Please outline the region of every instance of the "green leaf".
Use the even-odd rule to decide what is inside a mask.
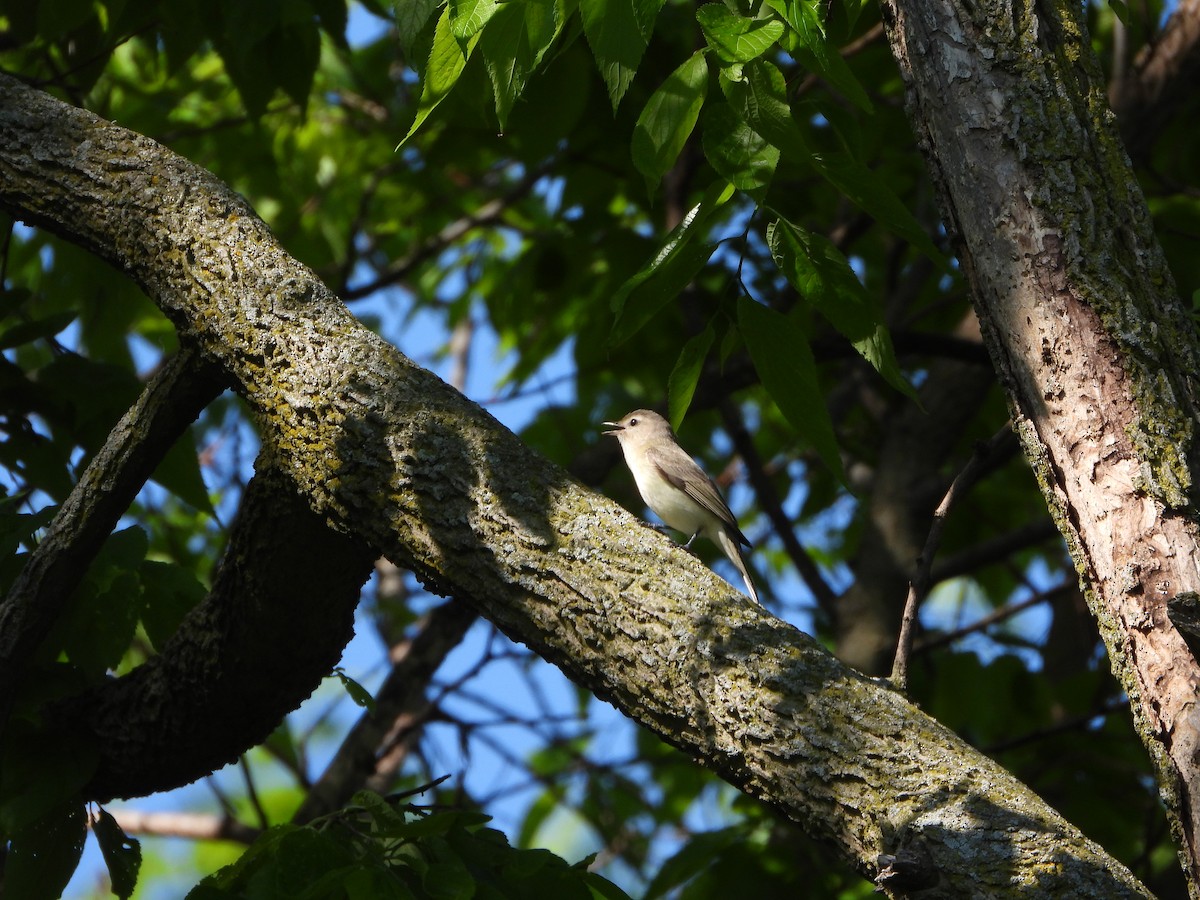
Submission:
[[[39,339],[53,337],[63,330],[75,320],[76,312],[68,311],[33,320],[17,323],[0,332],[0,350],[17,347]]]
[[[647,34],[643,32],[635,0],[580,0],[580,10],[585,35],[607,89],[614,113],[627,90],[635,74],[647,46]]]
[[[703,198],[672,231],[655,257],[625,283],[614,296],[611,303],[615,319],[608,341],[610,347],[617,346],[634,334],[685,287],[707,262],[717,244],[704,240],[715,215],[734,194],[733,186],[719,181],[710,187]]]
[[[710,322],[703,332],[691,338],[685,345],[670,376],[668,385],[669,419],[674,429],[678,431],[693,397],[706,358],[715,338],[715,332]]]
[[[348,675],[340,666],[333,670],[333,674],[339,679],[347,693],[355,704],[373,713],[375,709],[375,701],[372,695],[359,683]]]
[[[117,667],[131,644],[145,602],[137,571],[123,571],[113,574],[105,587],[98,590],[93,583],[80,591],[80,605],[72,611],[70,625],[63,636],[61,648],[71,663],[95,677],[101,677],[106,671]]]
[[[450,14],[450,31],[457,40],[464,41],[482,30],[499,8],[497,0],[449,0],[447,7]]]
[[[243,3],[238,0],[222,0],[218,3],[221,26],[210,35],[247,110],[252,117],[260,116],[277,89],[282,89],[302,109],[306,104],[320,56],[320,35],[312,6],[307,2],[295,2],[289,5]]]
[[[749,353],[764,387],[793,428],[810,442],[826,466],[845,484],[845,477],[835,435],[819,383],[815,362],[804,330],[794,317],[783,315],[745,296],[738,300],[738,324]]]
[[[842,5],[842,11],[846,21],[846,33],[849,34],[853,31],[866,0],[843,0]]]
[[[280,845],[289,835],[301,830],[301,826],[286,823],[270,827],[259,835],[246,851],[232,863],[206,877],[187,894],[187,900],[213,900],[217,898],[240,897],[245,895],[239,891],[254,876],[272,872],[275,866]]]
[[[810,158],[819,173],[859,207],[893,232],[906,240],[928,257],[944,271],[949,271],[948,263],[910,211],[894,193],[883,177],[871,170],[847,153],[824,153]]]
[[[449,9],[447,7],[438,21],[428,63],[425,70],[424,82],[415,119],[407,134],[397,147],[397,151],[412,137],[429,116],[448,95],[458,81],[479,40],[479,32],[474,33],[463,45],[456,39],[451,30]]]
[[[273,70],[279,86],[300,109],[305,110],[320,58],[321,34],[314,21],[293,24],[275,31],[261,49],[262,57]]]
[[[871,113],[873,109],[870,99],[840,53],[829,44],[822,20],[820,0],[765,0],[766,4],[782,16],[792,30],[796,40],[787,43],[789,51],[799,62],[819,75],[856,106],[867,113]]]
[[[804,299],[833,325],[891,385],[915,400],[915,391],[901,371],[895,357],[889,334],[882,320],[883,310],[862,285],[844,255],[827,239],[781,218],[767,227],[767,240],[776,264]]]
[[[431,863],[423,879],[423,887],[430,900],[469,900],[474,894],[475,884],[468,869],[459,859]]]
[[[144,560],[140,566],[139,575],[145,600],[141,613],[141,621],[146,634],[155,650],[161,652],[166,643],[176,631],[186,614],[201,603],[208,592],[191,570],[177,564],[155,560]]]
[[[140,842],[126,835],[113,817],[102,808],[98,808],[98,814],[92,818],[92,829],[97,839],[108,870],[112,893],[124,900],[132,895],[136,885],[142,859]]]
[[[313,6],[319,20],[321,29],[325,31],[340,47],[346,47],[346,30],[348,22],[348,10],[345,0],[312,0]]]
[[[420,35],[432,15],[439,5],[441,0],[397,0],[394,6],[394,19],[402,54],[408,58],[416,46]]]
[[[1130,27],[1131,21],[1131,17],[1128,5],[1122,0],[1109,0],[1109,4],[1117,18],[1124,26]]]
[[[773,18],[751,18],[740,16],[722,4],[711,3],[700,7],[697,11],[696,16],[708,45],[723,59],[729,62],[746,62],[763,54],[778,41],[785,31],[783,23]]]
[[[739,118],[728,103],[708,104],[705,110],[703,128],[703,147],[706,158],[716,171],[738,189],[744,191],[761,204],[765,196],[780,157],[780,151]]]
[[[349,848],[334,833],[308,828],[299,828],[283,836],[276,846],[273,868],[279,897],[329,897],[338,895],[330,881],[341,882],[345,868],[353,864],[354,860]],[[328,886],[322,891],[323,884]]]
[[[586,872],[583,876],[594,900],[630,900],[630,896],[614,883],[595,873]]]
[[[740,74],[727,69],[721,71],[719,81],[730,104],[750,127],[785,154],[802,163],[806,161],[823,177],[866,212],[919,249],[942,267],[946,267],[945,259],[916,220],[883,179],[847,153],[818,152],[811,146],[791,114],[786,98],[786,85],[782,74],[776,66],[764,60],[754,60],[740,68]]]
[[[496,113],[501,129],[505,128],[510,110],[522,93],[530,75],[534,71],[561,30],[566,19],[554,0],[510,0],[500,6],[480,38],[479,48],[493,86]]]
[[[144,598],[138,572],[148,548],[148,537],[141,527],[132,526],[109,536],[72,598],[66,613],[55,625],[43,646],[51,653],[63,652],[72,663],[96,678],[119,664],[130,644],[144,605]]]
[[[671,169],[695,126],[707,92],[708,68],[702,51],[697,51],[671,74],[649,99],[636,123],[632,140],[632,156],[634,164],[646,179],[648,192],[652,194],[664,174]]]
[[[3,886],[5,895],[24,900],[57,900],[70,880],[81,856],[86,836],[86,821],[82,803],[73,799],[61,805],[21,830],[12,833],[5,862]]]
[[[747,124],[766,140],[783,152],[802,162],[812,154],[809,144],[792,116],[786,97],[786,85],[782,74],[776,66],[763,60],[754,60],[744,66],[723,68],[719,74],[719,83],[730,105]]]
[[[532,54],[527,37],[525,25],[525,3],[509,2],[501,7],[481,37],[479,47],[492,85],[496,115],[501,131],[505,128],[510,111],[523,90],[533,66]]]
[[[695,835],[673,856],[664,863],[645,891],[644,900],[654,900],[674,888],[679,887],[710,868],[715,858],[732,845],[744,842],[746,837],[746,829],[741,827],[733,827]]]
[[[153,480],[198,511],[211,514],[215,512],[202,474],[193,433],[190,427],[166,453],[151,476]]]

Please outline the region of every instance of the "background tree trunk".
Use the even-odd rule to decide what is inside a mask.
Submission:
[[[1091,52],[1082,8],[1068,3],[1010,5],[894,0],[883,7],[891,45],[909,86],[910,116],[940,187],[945,218],[968,276],[987,345],[1010,398],[1015,425],[1058,526],[1066,538],[1116,674],[1131,700],[1139,732],[1155,762],[1194,896],[1200,883],[1200,850],[1195,836],[1200,807],[1200,713],[1197,708],[1200,667],[1167,617],[1167,600],[1200,589],[1200,559],[1195,518],[1196,335],[1153,234],[1148,210],[1115,131],[1099,66]]]

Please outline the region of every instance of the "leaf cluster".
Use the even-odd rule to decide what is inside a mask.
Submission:
[[[488,816],[460,811],[433,811],[398,805],[366,792],[357,794],[347,808],[309,826],[277,825],[258,838],[238,861],[203,880],[188,895],[189,900],[216,900],[249,896],[268,898],[427,898],[443,900],[454,898],[581,898],[585,900],[627,900],[627,895],[612,883],[586,869],[590,859],[570,866],[546,850],[512,848],[503,834],[485,826]]]

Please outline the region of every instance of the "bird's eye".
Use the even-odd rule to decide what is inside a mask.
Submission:
[[[637,425],[639,421],[637,418],[632,418],[629,423],[630,427],[636,426]]]

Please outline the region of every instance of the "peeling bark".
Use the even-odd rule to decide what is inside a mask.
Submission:
[[[890,42],[909,86],[910,117],[926,150],[974,297],[986,341],[1008,393],[1018,433],[1072,556],[1119,680],[1131,698],[1139,731],[1154,760],[1194,896],[1200,883],[1198,745],[1200,668],[1166,615],[1167,600],[1200,587],[1200,557],[1195,516],[1196,334],[1177,297],[1143,200],[1105,104],[1103,78],[1090,51],[1080,8],[1067,4],[966,5],[955,0],[895,0],[884,7]]]

